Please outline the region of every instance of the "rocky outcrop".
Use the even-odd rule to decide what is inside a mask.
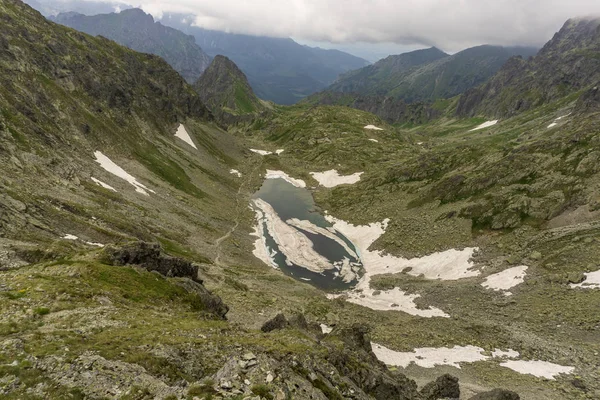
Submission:
[[[107,246],[104,250],[104,261],[110,265],[122,266],[129,265],[139,266],[149,271],[155,271],[166,277],[179,277],[188,278],[196,282],[201,283],[198,279],[198,267],[190,262],[181,258],[174,257],[164,254],[159,244],[142,242],[136,242],[120,247]]]
[[[331,333],[331,339],[337,339],[345,345],[340,347],[331,346],[328,359],[338,370],[341,374],[349,377],[366,393],[379,400],[394,399],[420,399],[422,395],[418,393],[416,383],[402,374],[390,372],[384,364],[378,361],[372,350],[368,335],[370,328],[364,325],[357,324],[350,327],[342,327]],[[364,360],[362,364],[355,363],[357,359]]]
[[[202,304],[204,310],[224,320],[229,309],[223,302],[219,296],[213,294],[203,286],[202,282],[198,277],[198,266],[185,259],[170,256],[163,253],[159,244],[155,244],[143,242],[136,242],[118,248],[111,246],[106,247],[103,252],[103,260],[106,264],[119,266],[132,265],[141,267],[149,271],[155,271],[166,277],[175,278],[181,278],[175,281],[175,283],[190,293],[198,297]]]

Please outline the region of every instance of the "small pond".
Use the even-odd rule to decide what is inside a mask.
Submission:
[[[359,253],[354,245],[343,235],[334,229],[331,223],[317,210],[311,193],[306,189],[297,187],[281,178],[276,179],[266,179],[259,191],[254,194],[251,205],[255,210],[261,208],[259,199],[269,204],[277,215],[272,218],[278,218],[286,224],[269,224],[265,217],[258,222],[262,224],[263,244],[275,265],[286,274],[296,279],[308,282],[324,290],[345,290],[355,286],[363,271]],[[291,232],[297,237],[299,232],[303,237],[300,243],[308,243],[312,250],[304,249],[317,258],[327,262],[329,268],[320,271],[308,261],[302,266],[290,261],[299,249],[288,246],[288,255],[282,251],[282,242],[287,236],[276,230],[275,226],[283,227],[289,238]]]

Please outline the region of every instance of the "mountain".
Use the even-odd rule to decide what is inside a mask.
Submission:
[[[225,122],[243,119],[244,116],[254,116],[264,111],[266,107],[261,100],[256,97],[243,72],[230,60],[226,56],[217,55],[203,74],[194,85],[194,88],[204,102],[220,120]]]
[[[378,94],[383,94],[393,86],[395,81],[399,81],[404,78],[404,74],[412,68],[448,57],[448,54],[434,47],[428,49],[418,50],[398,55],[394,55],[390,56],[364,68],[349,72],[343,75],[332,85],[327,89],[336,92],[353,92],[367,94],[381,92]]]
[[[368,112],[373,114],[390,124],[409,124],[418,125],[426,123],[442,115],[442,110],[435,109],[431,104],[423,103],[416,103],[408,104],[402,100],[391,97],[362,95],[354,92],[350,93],[346,93],[327,91],[323,91],[310,96],[301,103],[316,105],[335,105],[348,107]]]
[[[566,75],[544,76],[556,97],[498,121],[456,117],[457,98],[434,103],[441,117],[433,121],[392,126],[373,114],[348,107],[301,104],[271,109],[252,122],[223,130],[198,93],[159,56],[138,53],[102,37],[94,37],[47,20],[18,0],[0,0],[0,387],[0,397],[11,399],[241,399],[277,399],[436,400],[441,398],[552,400],[595,398],[600,388],[599,277],[600,229],[600,98],[598,82],[583,84],[592,74],[583,60]],[[219,57],[210,73],[219,82],[206,101],[238,107],[228,91],[243,79],[232,63]],[[358,282],[323,290],[322,284],[351,269]],[[333,258],[347,254],[361,262],[328,261],[335,272],[305,272],[326,262],[324,253]],[[596,30],[577,30],[579,47],[595,41]],[[562,81],[580,77],[581,87],[560,95]],[[572,32],[561,43],[577,54]],[[306,266],[293,265],[292,258],[306,257]],[[385,110],[387,101],[368,99]],[[268,192],[273,210],[261,198]],[[402,111],[399,100],[389,111]],[[216,87],[228,94],[220,99]]]
[[[371,95],[391,97],[403,100],[409,103],[422,101],[431,102],[437,99],[449,98],[457,95],[484,82],[497,72],[510,57],[517,54],[527,56],[535,54],[536,50],[527,48],[508,48],[484,45],[467,49],[450,56],[435,48],[420,50],[395,56],[391,56],[363,69],[351,72],[340,77],[327,91],[340,92],[354,92],[364,95]]]
[[[54,21],[78,30],[95,36],[100,35],[106,37],[134,50],[157,55],[163,58],[190,83],[195,82],[210,63],[210,58],[195,42],[194,38],[172,28],[164,26],[159,22],[155,22],[152,16],[139,9],[128,9],[118,13],[102,14],[91,16],[70,12],[59,14],[55,17],[49,17]]]
[[[364,317],[341,323],[325,336],[318,322],[344,315],[343,305],[332,304],[320,290],[286,276],[252,256],[246,191],[253,186],[263,159],[246,150],[243,143],[214,124],[213,118],[191,86],[160,57],[132,51],[102,37],[94,37],[51,22],[18,0],[0,0],[0,270],[1,396],[18,398],[193,398],[287,397],[322,399],[352,397],[361,400],[399,398],[410,400],[434,399],[437,392],[459,393],[457,378],[444,377],[419,391],[416,382],[382,364],[374,354]],[[248,177],[231,173],[231,167],[241,168]],[[303,310],[329,310],[305,317]]]
[[[579,18],[568,20],[560,30],[539,52],[536,56],[529,60],[518,57],[510,59],[496,75],[486,84],[468,91],[462,96],[457,110],[459,115],[466,116],[481,114],[499,117],[511,116],[577,92],[600,81],[600,18]]]
[[[289,38],[277,38],[228,33],[208,30],[191,25],[186,15],[168,14],[161,19],[162,23],[180,30],[195,37],[198,44],[211,56],[224,55],[233,61],[246,75],[254,91],[259,98],[281,104],[293,104],[305,97],[323,89],[336,80],[339,75],[350,70],[361,68],[369,64],[368,61],[337,50],[325,50],[301,45]]]

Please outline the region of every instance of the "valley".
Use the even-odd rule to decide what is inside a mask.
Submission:
[[[600,245],[600,172],[598,151],[600,103],[597,85],[598,21],[569,21],[536,57],[516,69],[510,60],[494,75],[474,89],[432,102],[436,117],[393,122],[360,108],[306,101],[289,107],[258,99],[243,73],[228,57],[216,56],[201,79],[191,85],[159,56],[135,52],[102,37],[94,37],[54,23],[18,0],[0,0],[0,363],[0,396],[7,399],[72,398],[99,399],[383,399],[430,400],[449,398],[551,400],[600,397],[600,296],[598,280]],[[530,72],[561,70],[578,83],[554,90],[555,81]],[[540,99],[514,108],[519,92],[529,96],[548,84]],[[575,73],[569,66],[575,62],[582,67]]]

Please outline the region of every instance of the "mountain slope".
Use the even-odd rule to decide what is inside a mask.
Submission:
[[[335,50],[316,49],[301,45],[290,39],[263,37],[212,31],[193,26],[189,23],[190,19],[183,15],[173,14],[163,16],[162,22],[195,37],[198,44],[211,56],[224,55],[233,61],[246,75],[257,96],[265,100],[269,100],[279,104],[293,104],[305,97],[327,87],[342,73],[369,65],[366,60]]]
[[[561,29],[540,51],[532,60],[513,58],[487,83],[466,93],[462,96],[457,110],[459,115],[464,116],[483,114],[499,117],[511,116],[576,92],[597,83],[600,78],[600,18],[581,18],[568,20]]]
[[[99,35],[106,37],[134,50],[141,52],[154,54],[163,58],[190,83],[195,82],[210,63],[210,57],[197,45],[192,37],[186,35],[181,32],[154,21],[153,17],[139,9],[129,9],[119,13],[101,14],[93,16],[87,16],[75,13],[63,13],[50,18],[54,21],[94,36]]]
[[[360,400],[397,398],[423,400],[415,382],[385,367],[374,355],[362,319],[341,323],[326,337],[317,323],[325,321],[323,310],[343,316],[342,306],[331,304],[320,291],[286,277],[251,256],[246,197],[256,182],[263,159],[248,157],[234,138],[214,125],[210,113],[182,77],[157,56],[137,53],[101,37],[92,37],[48,21],[18,0],[0,0],[0,296],[0,352],[1,396],[9,398],[164,398],[277,396],[320,399],[352,397]],[[258,329],[279,310],[288,312],[289,324],[270,323],[271,331]],[[228,170],[236,166],[249,175],[243,180]],[[308,319],[298,313],[307,305]],[[456,379],[448,380],[456,392]],[[161,242],[161,247],[144,241]]]
[[[432,105],[423,103],[416,103],[408,104],[402,100],[390,97],[362,95],[354,92],[350,93],[346,93],[327,91],[323,91],[310,96],[301,103],[319,105],[331,105],[344,106],[368,112],[373,114],[390,124],[405,124],[405,123],[417,125],[424,124],[442,115],[442,110],[435,109]]]
[[[241,70],[230,60],[224,56],[217,55],[207,69],[194,85],[194,88],[206,105],[221,119],[233,120],[235,116],[251,115],[255,115],[265,110],[263,103],[256,97],[245,76]]]
[[[519,48],[507,48],[492,46],[480,46],[468,49],[450,56],[435,48],[420,50],[401,55],[389,57],[361,70],[352,72],[342,77],[327,89],[328,91],[349,92],[355,92],[365,95],[374,95],[392,97],[411,103],[421,101],[431,102],[437,99],[449,98],[457,95],[484,82],[497,72],[510,57],[516,54],[530,55],[535,53],[533,49]]]

